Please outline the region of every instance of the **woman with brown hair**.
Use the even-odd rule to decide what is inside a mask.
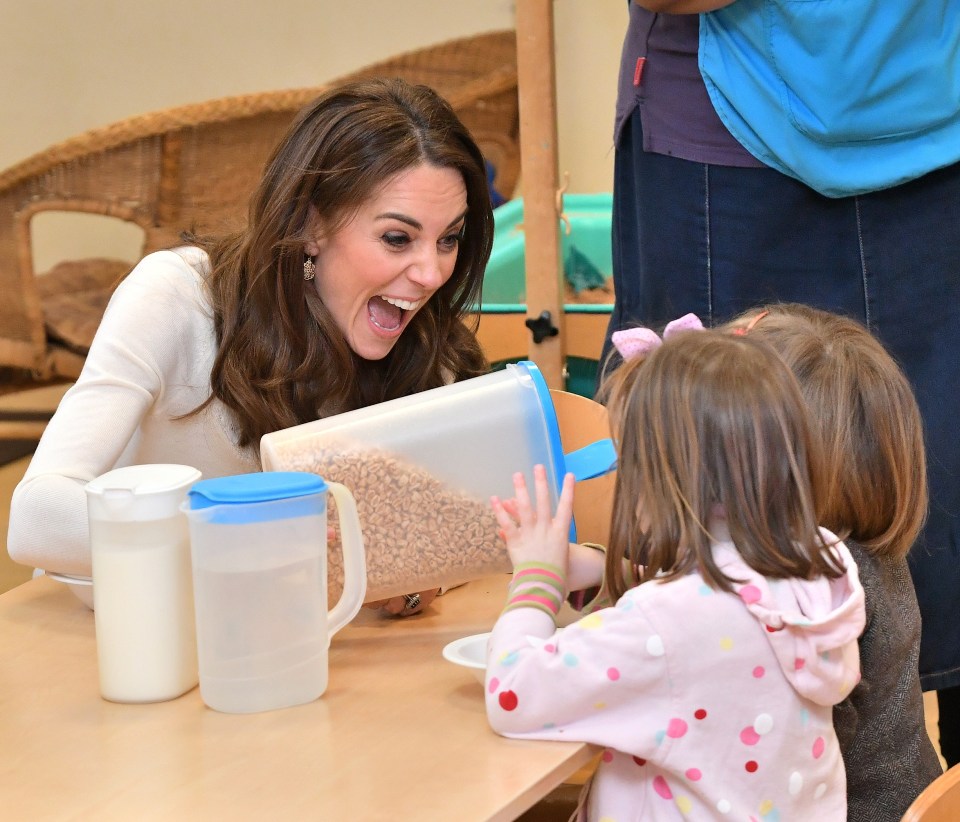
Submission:
[[[142,463],[184,463],[198,468],[206,478],[259,470],[259,437],[269,432],[479,375],[487,368],[479,344],[462,320],[479,298],[483,272],[492,247],[493,219],[482,153],[450,106],[432,90],[395,79],[354,83],[328,91],[300,113],[272,155],[250,205],[247,227],[220,239],[191,239],[188,245],[147,255],[119,286],[105,314],[78,382],[64,397],[12,499],[8,548],[15,561],[70,575],[90,575],[85,483],[113,468]]]

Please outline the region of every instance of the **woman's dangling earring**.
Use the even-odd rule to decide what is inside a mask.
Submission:
[[[312,257],[306,256],[303,266],[303,278],[306,282],[315,278],[316,266]]]

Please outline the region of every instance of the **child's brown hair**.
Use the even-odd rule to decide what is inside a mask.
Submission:
[[[824,496],[817,498],[821,524],[838,533],[844,533],[876,555],[902,558],[909,552],[926,517],[927,487],[922,421],[912,389],[898,365],[882,345],[864,326],[852,319],[803,305],[784,303],[748,312],[729,323],[728,328],[750,328],[748,335],[772,346],[795,374],[812,416],[812,420],[822,442],[827,479]]]
[[[627,360],[609,376],[604,387],[619,456],[607,574],[612,595],[617,598],[626,590],[621,557],[643,568],[641,579],[671,579],[697,569],[710,586],[729,591],[732,585],[713,560],[709,525],[718,512],[725,516],[732,540],[748,566],[770,578],[837,576],[841,568],[819,533],[815,500],[821,497],[822,475],[819,445],[808,421],[808,410],[794,376],[770,347],[756,340],[715,331],[690,331],[674,334],[650,352]]]

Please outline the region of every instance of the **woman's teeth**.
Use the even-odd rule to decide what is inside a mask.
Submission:
[[[400,308],[406,311],[412,311],[420,305],[421,300],[412,301],[388,297],[381,295],[381,299],[390,304]]]

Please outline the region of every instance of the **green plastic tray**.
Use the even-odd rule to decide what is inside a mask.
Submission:
[[[492,313],[526,313],[525,274],[525,235],[522,227],[523,217],[523,199],[519,198],[510,201],[494,210],[495,228],[493,248],[484,279],[481,312]],[[569,234],[565,222],[560,222],[561,250],[562,260],[567,261],[573,249],[583,255],[604,277],[609,278],[612,272],[611,233],[612,194],[607,193],[595,194],[572,194],[564,196],[564,213],[569,221]],[[574,303],[565,305],[565,310],[572,313],[611,313],[610,304],[586,304]]]
[[[525,235],[523,229],[523,199],[519,198],[510,201],[494,210],[495,225],[494,242],[490,260],[485,273],[480,313],[497,314],[526,314],[525,273]],[[612,271],[611,229],[612,197],[611,193],[563,195],[564,212],[570,224],[560,220],[561,256],[566,264],[575,249],[605,278],[610,278]],[[581,357],[568,357],[566,364],[568,375],[565,388],[570,392],[593,397],[598,363]],[[567,303],[563,309],[569,313],[588,313],[609,314],[613,308],[611,304]],[[519,360],[505,360],[493,364],[496,369]]]

